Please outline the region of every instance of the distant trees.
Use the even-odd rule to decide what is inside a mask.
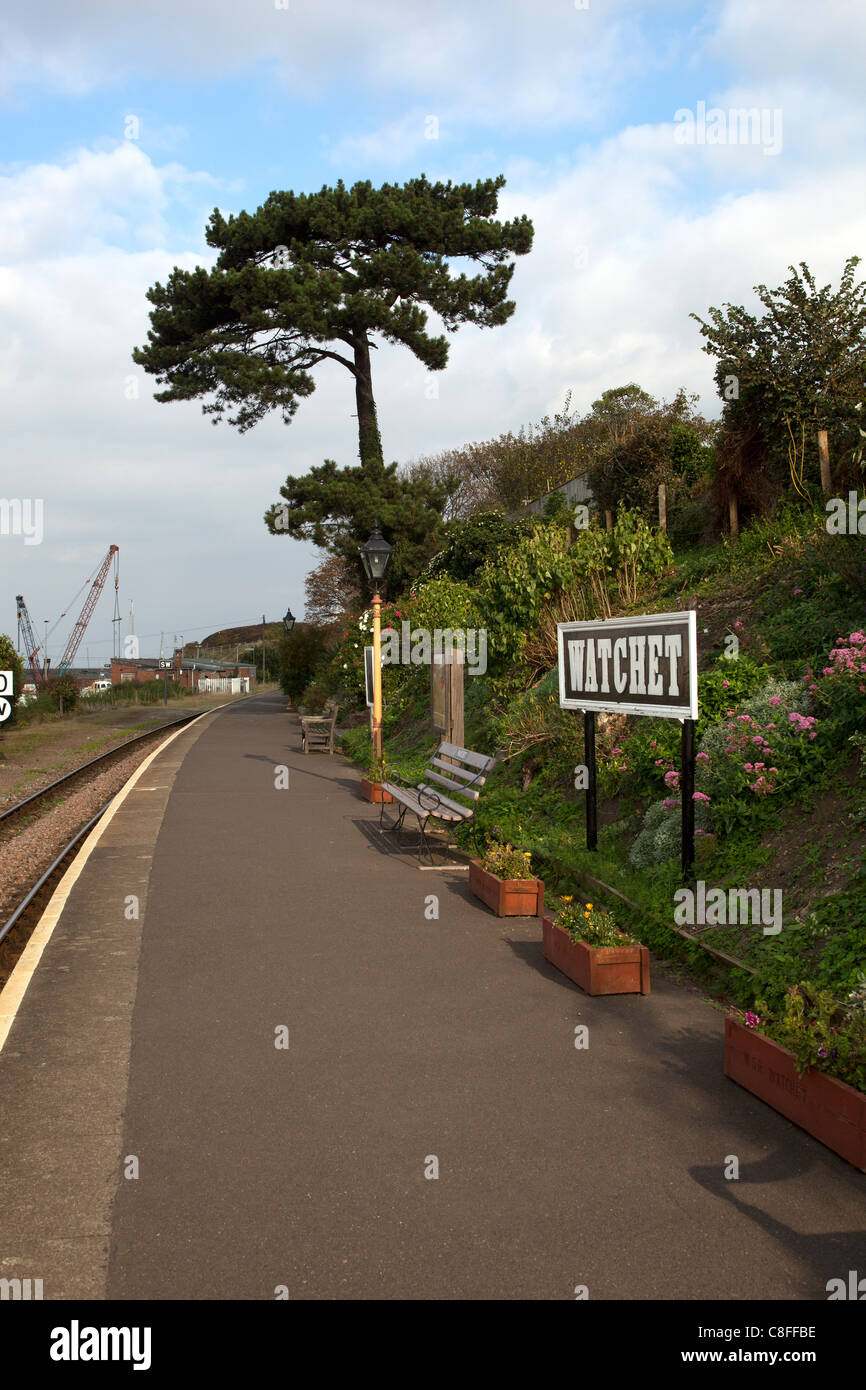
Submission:
[[[327,649],[327,638],[322,628],[306,625],[297,627],[282,639],[279,648],[279,681],[286,698],[292,702],[297,702],[309,684],[323,660]]]
[[[593,406],[591,414],[600,438],[586,476],[596,503],[612,517],[618,505],[639,509],[650,519],[658,518],[659,488],[664,485],[666,502],[672,505],[685,495],[709,469],[714,455],[710,443],[715,426],[696,411],[697,395],[688,395],[682,387],[671,403],[660,403],[633,384],[607,392]]]
[[[771,291],[763,284],[754,287],[765,312],[759,319],[742,307],[729,304],[708,310],[708,322],[693,314],[705,339],[704,351],[716,358],[715,380],[723,406],[723,427],[719,442],[720,477],[732,500],[732,525],[736,506],[756,462],[762,462],[760,486],[751,483],[751,495],[761,494],[766,501],[788,484],[804,496],[809,492],[807,461],[815,458],[823,494],[827,498],[833,490],[831,451],[834,447],[843,472],[857,441],[857,412],[866,392],[866,282],[854,283],[859,256],[847,260],[837,291],[829,285],[819,289],[807,264],[802,261],[780,288]]]
[[[318,565],[305,578],[305,617],[308,622],[318,626],[327,626],[344,613],[353,611],[360,597],[354,569],[342,555],[325,555]]]
[[[584,469],[588,460],[588,434],[584,424],[570,409],[571,396],[568,392],[562,410],[516,431],[508,431],[491,440],[476,442],[432,456],[421,457],[406,468],[407,477],[435,479],[445,490],[448,518],[466,517],[480,511],[515,511],[540,495],[572,479]]]

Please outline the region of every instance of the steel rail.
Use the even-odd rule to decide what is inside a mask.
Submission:
[[[50,866],[15,909],[12,915],[0,929],[0,944],[16,924],[24,912],[71,851],[99,820],[115,799],[112,797],[73,837],[61,851]]]
[[[124,742],[119,744],[76,768],[19,802],[0,813],[0,824],[8,818],[19,813],[26,807],[103,761],[143,740],[154,736],[168,729],[172,729],[188,723],[200,715],[201,711],[155,727]]]

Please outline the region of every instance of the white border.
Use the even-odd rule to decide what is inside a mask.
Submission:
[[[690,609],[671,613],[609,618],[557,624],[559,703],[561,708],[598,712],[621,713],[676,719],[682,722],[685,718],[698,719],[698,706],[696,610]],[[564,636],[578,631],[609,632],[618,629],[634,629],[644,625],[650,627],[677,622],[681,624],[684,620],[688,623],[688,660],[690,703],[689,707],[665,705],[639,705],[607,699],[594,700],[583,697],[579,702],[565,696],[565,659]]]

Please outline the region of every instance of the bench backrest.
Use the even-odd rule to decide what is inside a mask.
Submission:
[[[476,802],[486,779],[495,764],[496,759],[444,742],[437,747],[425,774],[425,782],[435,782],[452,792]]]

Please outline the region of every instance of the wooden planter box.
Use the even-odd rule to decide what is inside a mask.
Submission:
[[[545,957],[589,995],[637,993],[648,995],[650,991],[650,965],[648,948],[636,943],[629,943],[619,947],[593,947],[583,942],[574,942],[566,930],[555,924],[554,919],[546,916],[543,920],[543,949]]]
[[[471,892],[499,916],[535,916],[542,912],[544,900],[544,884],[539,878],[504,880],[485,870],[480,859],[471,859],[469,865],[469,885]]]
[[[812,1069],[798,1076],[793,1054],[776,1042],[728,1017],[725,1022],[725,1074],[862,1171],[866,1173],[866,1095],[834,1077]]]
[[[361,793],[363,798],[369,802],[377,804],[384,802],[385,804],[393,802],[393,798],[390,793],[383,791],[382,784],[378,782],[373,782],[365,778],[361,778]]]

